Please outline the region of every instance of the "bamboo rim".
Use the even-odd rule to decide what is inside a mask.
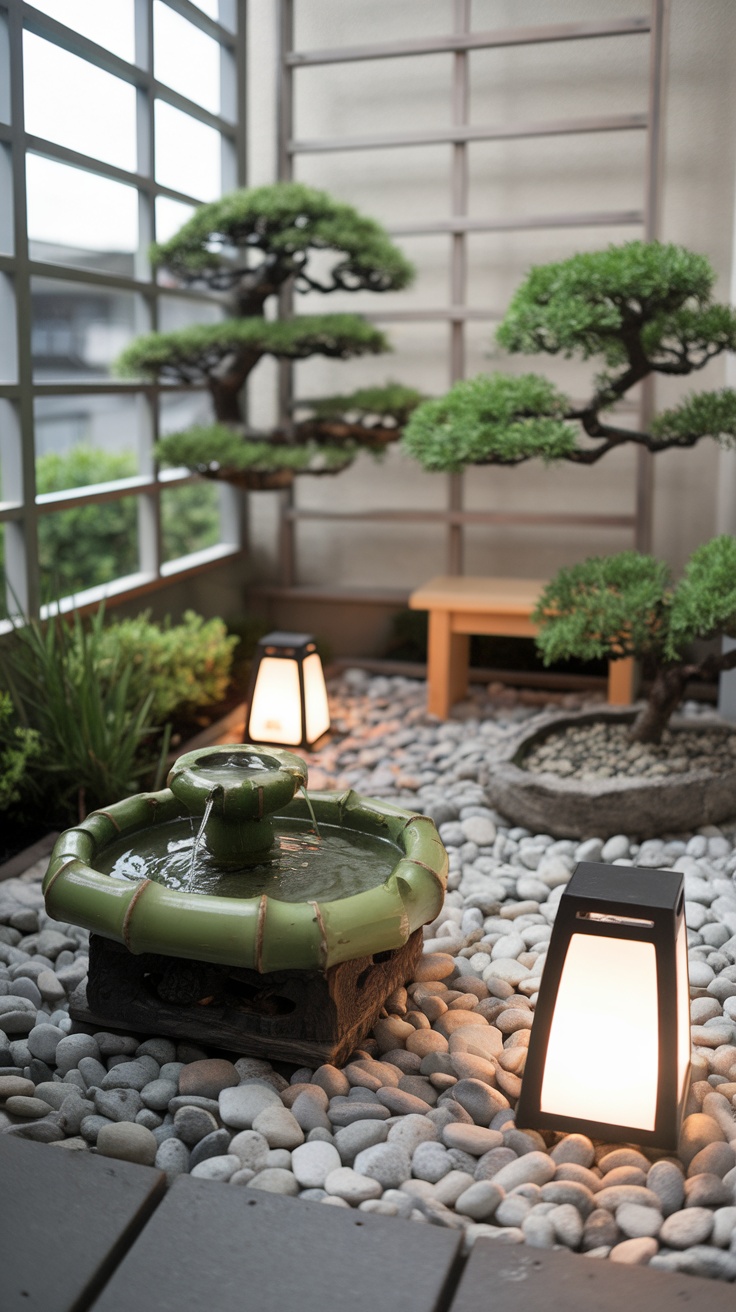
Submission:
[[[113,839],[143,834],[153,825],[191,816],[168,789],[134,796],[95,813],[57,839],[43,884],[47,911],[56,919],[73,923],[125,945],[133,954],[155,953],[270,973],[284,969],[325,970],[342,962],[403,947],[413,932],[436,917],[443,903],[449,861],[432,819],[353,793],[313,793],[310,798],[317,821],[391,840],[401,852],[393,871],[382,884],[335,901],[282,902],[265,894],[243,899],[177,891],[147,879],[135,883],[96,871],[94,862]],[[309,819],[307,803],[300,797],[279,812],[284,817]]]

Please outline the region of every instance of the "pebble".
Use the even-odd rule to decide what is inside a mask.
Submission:
[[[224,1089],[236,1086],[240,1083],[240,1077],[233,1063],[223,1059],[203,1059],[185,1065],[182,1069],[179,1078],[179,1093],[184,1094],[194,1094],[216,1099]]]
[[[247,1187],[281,1195],[296,1196],[299,1192],[299,1185],[293,1173],[289,1170],[276,1167],[266,1167],[251,1178],[247,1183]]]
[[[145,1165],[154,1165],[158,1147],[152,1132],[144,1126],[125,1122],[111,1124],[107,1123],[101,1126],[96,1141],[97,1154]]]
[[[304,1142],[304,1132],[292,1112],[277,1102],[267,1106],[253,1118],[252,1128],[263,1135],[272,1149],[293,1149]]]
[[[323,1188],[328,1175],[343,1165],[337,1146],[326,1142],[314,1141],[298,1145],[292,1153],[291,1168],[296,1179],[302,1189],[315,1188]],[[367,1174],[371,1172],[358,1172]]]
[[[240,1169],[240,1162],[238,1157],[232,1153],[210,1157],[191,1166],[190,1173],[193,1177],[202,1179],[226,1182],[230,1180],[234,1173]]]
[[[324,1186],[327,1193],[343,1200],[352,1206],[371,1199],[380,1197],[383,1191],[381,1184],[376,1180],[358,1173],[350,1167],[343,1166],[332,1171],[325,1177]]]
[[[347,732],[367,755],[356,776],[346,781],[350,738],[335,737],[320,757],[330,788],[381,782],[381,794],[439,819],[450,854],[450,886],[442,911],[425,932],[426,951],[406,988],[396,988],[377,1023],[343,1070],[328,1062],[284,1076],[263,1058],[215,1056],[198,1044],[104,1032],[71,1034],[66,996],[88,970],[86,935],[45,918],[39,884],[12,880],[0,887],[0,1119],[6,1132],[83,1151],[123,1141],[119,1155],[157,1165],[171,1180],[181,1173],[444,1227],[462,1227],[467,1248],[480,1237],[544,1247],[564,1247],[615,1261],[732,1280],[736,1271],[736,825],[705,826],[700,834],[635,842],[623,833],[607,839],[559,840],[510,825],[486,805],[483,778],[505,733],[534,709],[472,692],[460,720],[426,721],[421,684],[401,679],[372,679],[361,672],[343,683]],[[514,1113],[547,946],[560,894],[579,859],[678,869],[685,875],[693,1025],[693,1083],[679,1154],[653,1162],[634,1146],[595,1145],[583,1134],[542,1135],[514,1128]],[[35,1119],[16,1115],[25,1098],[37,1103]]]
[[[271,1086],[256,1080],[233,1087],[227,1087],[220,1092],[218,1101],[220,1116],[225,1124],[235,1129],[251,1129],[255,1118],[269,1106],[282,1108],[280,1097]]]
[[[663,1222],[660,1232],[661,1243],[673,1248],[683,1249],[702,1244],[710,1235],[714,1225],[714,1214],[708,1207],[690,1207],[671,1214]]]

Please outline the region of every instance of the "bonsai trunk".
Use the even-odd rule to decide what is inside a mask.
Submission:
[[[216,421],[233,425],[242,425],[243,421],[240,402],[240,393],[245,382],[260,357],[260,353],[247,356],[231,356],[225,361],[220,363],[217,368],[208,374],[208,386],[212,398]]]
[[[685,664],[658,668],[651,688],[647,702],[639,713],[630,731],[630,740],[642,743],[659,744],[670,717],[682,699],[689,672]]]

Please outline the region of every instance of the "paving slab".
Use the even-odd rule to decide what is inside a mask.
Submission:
[[[166,1176],[160,1171],[123,1162],[0,1135],[0,1307],[7,1312],[84,1312],[164,1194]]]
[[[455,1280],[461,1242],[457,1232],[265,1193],[182,1176],[174,1182],[169,1193],[93,1305],[95,1312],[130,1312],[131,1308],[155,1308],[163,1312],[200,1312],[207,1307],[223,1312],[282,1312],[293,1307],[302,1312],[384,1312],[444,1312]]]
[[[733,1312],[736,1303],[733,1284],[715,1280],[665,1272],[562,1252],[534,1250],[524,1246],[507,1245],[497,1240],[479,1239],[473,1246],[451,1305],[451,1312],[477,1312],[485,1307],[495,1312],[620,1312],[626,1308],[662,1312]]]

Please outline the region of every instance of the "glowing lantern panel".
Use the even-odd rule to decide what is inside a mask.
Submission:
[[[274,745],[309,748],[330,729],[328,701],[322,665],[312,637],[306,634],[273,632],[260,641],[252,669],[244,741]]]
[[[517,1113],[517,1124],[522,1128],[577,1130],[595,1137],[676,1148],[687,1087],[690,1052],[689,1005],[683,877],[679,872],[579,863],[561,898],[541,983]]]

